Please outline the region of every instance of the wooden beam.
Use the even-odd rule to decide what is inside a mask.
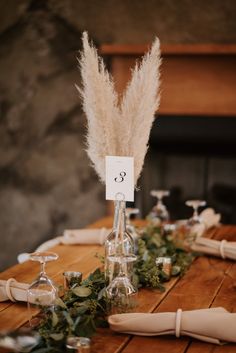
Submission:
[[[227,45],[205,44],[188,45],[174,44],[172,45],[163,45],[162,55],[163,59],[161,67],[161,103],[159,109],[159,114],[166,115],[185,115],[220,116],[236,116],[236,102],[235,98],[236,94],[236,44]],[[143,45],[101,45],[101,53],[110,57],[110,69],[114,78],[115,86],[118,93],[121,96],[131,76],[131,68],[135,66],[135,62],[148,47]]]
[[[231,44],[161,44],[161,49],[162,55],[236,55],[236,43]],[[102,44],[99,51],[103,55],[132,55],[136,56],[143,55],[151,46],[147,44]]]

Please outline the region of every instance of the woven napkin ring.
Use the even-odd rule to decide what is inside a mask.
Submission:
[[[8,297],[12,302],[16,302],[16,301],[13,296],[11,292],[11,284],[12,282],[16,282],[17,281],[13,278],[11,278],[7,280],[5,290],[6,288],[6,293]]]
[[[222,240],[220,243],[220,249],[219,247],[221,257],[224,259],[226,258],[225,253],[225,244],[228,242],[226,240]]]
[[[175,331],[175,334],[178,339],[180,337],[181,327],[182,310],[183,309],[178,309],[176,313]]]

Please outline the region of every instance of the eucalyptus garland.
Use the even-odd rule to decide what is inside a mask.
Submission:
[[[75,282],[71,288],[65,292],[64,296],[58,299],[53,310],[44,309],[44,319],[42,319],[37,328],[41,338],[39,344],[34,348],[33,352],[38,353],[55,352],[64,352],[66,345],[66,338],[69,336],[76,336],[91,337],[96,331],[97,327],[107,327],[107,309],[109,304],[106,295],[106,283],[103,269],[98,268],[80,283]],[[140,288],[145,287],[156,288],[162,291],[166,290],[164,284],[168,280],[173,276],[179,276],[183,275],[190,265],[194,258],[194,254],[189,252],[185,251],[183,247],[178,245],[178,241],[170,235],[163,236],[163,232],[162,227],[158,227],[152,224],[150,224],[140,231],[140,236],[138,241],[137,260],[134,267],[136,285]],[[168,277],[164,271],[156,266],[156,257],[165,256],[171,257],[172,263],[172,268],[171,275]]]

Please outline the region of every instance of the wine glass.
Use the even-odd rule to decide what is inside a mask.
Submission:
[[[36,261],[40,263],[40,272],[38,276],[28,288],[27,293],[27,300],[30,319],[29,320],[30,326],[33,327],[38,324],[39,317],[34,319],[34,315],[38,313],[39,308],[43,307],[47,307],[54,308],[55,301],[58,296],[58,288],[47,275],[45,271],[45,267],[47,262],[54,261],[58,259],[58,254],[51,252],[34,252],[29,255],[30,261]]]
[[[9,332],[0,332],[0,347],[12,350],[15,352],[29,352],[39,343],[40,339],[40,337],[38,333],[34,331],[24,328],[18,329],[20,330]]]
[[[193,208],[193,214],[187,222],[187,226],[189,229],[189,231],[190,241],[194,240],[196,236],[198,236],[202,235],[205,229],[205,225],[198,212],[199,207],[203,207],[206,205],[206,201],[202,200],[187,200],[185,204],[188,206]]]
[[[132,284],[129,278],[126,273],[127,264],[136,260],[136,255],[130,255],[128,256],[119,256],[121,257],[114,256],[110,256],[109,259],[111,262],[115,262],[119,264],[119,272],[117,276],[112,280],[106,289],[107,296],[109,301],[109,311],[110,315],[122,313],[131,312],[137,305],[137,290]]]
[[[162,222],[168,221],[169,219],[169,213],[166,207],[163,203],[163,201],[162,201],[164,197],[169,196],[169,191],[167,190],[151,190],[150,195],[157,198],[157,204],[154,206],[149,215],[149,218],[153,220],[159,220]]]

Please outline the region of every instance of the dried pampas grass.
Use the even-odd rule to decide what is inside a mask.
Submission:
[[[143,165],[148,146],[148,141],[155,113],[159,105],[159,92],[160,76],[159,72],[161,60],[160,57],[160,47],[159,40],[156,38],[150,50],[143,58],[140,64],[137,63],[132,73],[132,77],[122,98],[120,104],[118,104],[118,98],[114,88],[114,84],[112,79],[105,68],[102,59],[98,57],[96,49],[89,43],[86,31],[82,36],[83,48],[79,62],[82,79],[82,88],[77,87],[81,95],[83,104],[83,109],[87,117],[88,124],[87,133],[87,152],[100,179],[105,182],[105,155],[130,156],[134,156],[134,168],[135,184],[136,184],[142,170]]]

